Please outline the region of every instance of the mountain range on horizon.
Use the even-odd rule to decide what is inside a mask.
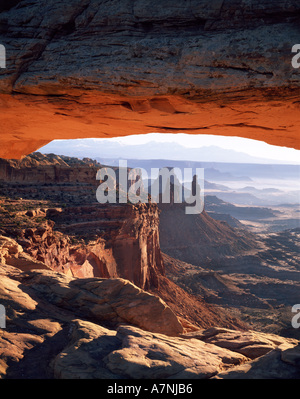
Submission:
[[[86,139],[77,139],[75,140],[56,140],[39,149],[40,152],[47,154],[51,153],[81,158],[88,157],[93,158],[136,159],[157,159],[184,160],[206,162],[243,163],[272,164],[293,164],[292,162],[256,157],[250,155],[242,151],[222,148],[214,145],[194,148],[189,148],[174,142],[165,142],[151,141],[147,143],[131,145],[112,140]]]

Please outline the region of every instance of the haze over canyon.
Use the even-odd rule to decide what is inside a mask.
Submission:
[[[300,302],[299,223],[299,161],[288,160],[247,152],[247,145],[236,150],[221,148],[224,137],[246,138],[299,151],[299,113],[300,73],[294,66],[292,48],[299,40],[300,5],[298,1],[214,0],[192,0],[188,2],[130,0],[40,0],[14,0],[0,4],[0,43],[5,50],[6,64],[0,73],[0,379],[94,379],[105,380],[300,379],[299,313],[293,311]],[[170,202],[153,201],[150,188],[156,183],[150,168],[204,169],[204,210],[189,216],[185,211],[186,203],[177,203],[178,184],[185,183],[193,193],[196,181],[183,182],[175,178],[170,181]],[[119,199],[124,194],[117,163],[125,157],[129,170],[140,167],[148,172],[139,191],[147,193],[147,202],[98,203],[96,189],[105,181],[96,179],[99,169],[115,171],[112,185]],[[125,146],[113,141],[104,141],[96,148],[96,140],[146,134],[214,135],[219,141],[198,151],[175,143],[167,144],[154,142]],[[88,147],[76,147],[71,139],[90,139]],[[128,186],[137,180],[130,176]]]

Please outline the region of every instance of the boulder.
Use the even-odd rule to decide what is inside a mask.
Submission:
[[[266,354],[281,345],[288,345],[295,346],[298,342],[296,339],[284,338],[274,334],[264,333],[250,330],[248,331],[236,331],[225,328],[212,327],[208,329],[189,333],[181,335],[182,337],[190,339],[191,338],[196,338],[208,343],[210,343],[229,350],[240,353],[252,359],[255,359]]]
[[[149,331],[161,333],[168,335],[175,336],[183,332],[183,328],[180,322],[171,309],[158,297],[148,293],[139,288],[127,280],[122,279],[88,278],[77,279],[69,277],[64,274],[56,273],[49,271],[39,271],[35,270],[26,274],[26,285],[30,285],[37,295],[41,296],[57,306],[67,310],[78,309],[77,313],[83,317],[114,327],[121,323],[127,322]]]
[[[0,377],[11,379],[21,378],[30,379],[87,379],[157,379],[260,378],[299,378],[299,366],[300,362],[299,341],[286,339],[272,335],[268,340],[276,347],[268,353],[252,360],[237,350],[241,342],[248,342],[248,346],[258,343],[257,338],[260,334],[246,337],[245,333],[219,328],[195,332],[191,335],[177,333],[182,329],[177,319],[159,298],[146,293],[129,282],[121,279],[75,279],[52,271],[38,270],[25,272],[12,266],[0,264],[0,303],[6,308],[6,327],[0,330]],[[215,343],[205,342],[213,337],[215,335]],[[261,338],[262,346],[266,343]]]
[[[293,346],[286,344],[282,344],[264,356],[262,356],[246,364],[237,367],[236,369],[220,373],[214,378],[221,379],[244,379],[242,380],[251,379],[295,379],[299,380],[300,376],[300,349],[299,345]]]
[[[168,337],[161,334],[155,334],[143,331],[137,328],[129,326],[123,326],[118,328],[118,332],[117,336],[122,340],[122,347],[110,353],[104,360],[109,370],[118,375],[128,378],[145,379],[145,378],[154,379],[174,378],[179,379],[210,378],[222,370],[238,365],[247,361],[246,357],[240,354],[205,343],[195,339],[186,340],[181,338]]]

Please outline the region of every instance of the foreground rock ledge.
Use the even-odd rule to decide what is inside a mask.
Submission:
[[[266,367],[270,372],[273,378],[299,378],[299,341],[270,335],[251,332],[242,332],[219,328],[198,331],[188,334],[184,333],[181,323],[165,304],[158,297],[148,294],[124,279],[75,279],[47,270],[34,270],[25,272],[8,265],[0,265],[0,301],[7,309],[6,328],[0,330],[0,377],[5,378],[87,378],[94,379],[121,378],[139,379],[166,378],[231,378],[233,371],[246,378],[254,373],[256,377],[266,375]]]
[[[59,309],[71,311],[76,310],[76,314],[94,321],[97,323],[103,323],[111,327],[115,327],[121,323],[128,322],[143,329],[168,335],[175,336],[183,332],[183,327],[173,312],[159,297],[149,294],[128,281],[120,278],[114,279],[95,278],[83,279],[72,278],[62,274],[44,270],[34,270],[18,275],[18,283],[14,282],[17,286],[19,295],[23,295],[23,290],[33,296],[38,303],[42,300],[54,305]],[[6,278],[0,283],[3,287],[4,296],[1,303],[5,306],[8,299],[15,300],[11,292],[6,289],[5,284]]]

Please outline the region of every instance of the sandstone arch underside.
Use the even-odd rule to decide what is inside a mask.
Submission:
[[[300,41],[300,5],[298,1],[209,0],[192,0],[188,2],[131,0],[118,1],[84,0],[61,1],[45,0],[34,2],[27,0],[16,0],[0,6],[0,43],[6,48],[6,68],[0,70],[0,158],[19,158],[39,148],[54,139],[93,137],[107,137],[156,132],[224,135],[246,137],[277,145],[300,149],[300,70],[292,66],[292,46]]]

